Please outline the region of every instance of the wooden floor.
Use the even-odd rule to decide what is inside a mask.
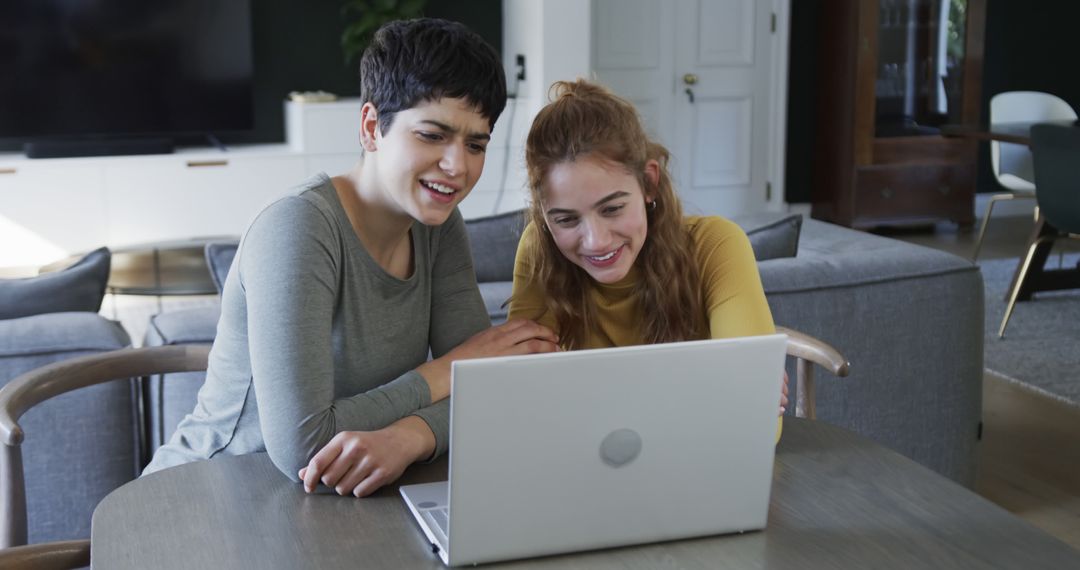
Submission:
[[[1023,388],[991,373],[984,374],[983,424],[983,437],[979,446],[977,492],[1018,516],[1080,550],[1080,407],[1066,404]],[[980,259],[1020,257],[1031,226],[1031,218],[1003,217],[990,220]],[[977,232],[962,232],[947,223],[934,228],[912,231],[888,232],[888,236],[970,257]]]

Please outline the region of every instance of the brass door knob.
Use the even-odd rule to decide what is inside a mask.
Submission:
[[[683,76],[683,80],[686,85],[695,85],[698,80],[698,76],[692,73],[688,73]]]

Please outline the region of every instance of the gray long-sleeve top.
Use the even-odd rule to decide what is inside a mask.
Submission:
[[[355,234],[328,176],[318,175],[262,211],[244,234],[222,292],[222,309],[204,386],[200,389],[195,409],[181,421],[170,441],[158,450],[143,474],[222,453],[232,455],[266,451],[275,465],[291,479],[337,432],[376,430],[412,414],[425,420],[435,434],[437,455],[446,451],[448,443],[448,399],[432,404],[427,382],[414,370],[431,354],[437,358],[490,324],[477,286],[462,216],[456,210],[444,225],[432,228],[415,222],[411,230],[414,270],[404,281],[388,274],[372,259]]]

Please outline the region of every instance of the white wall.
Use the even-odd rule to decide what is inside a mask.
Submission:
[[[484,172],[473,193],[462,205],[462,212],[467,218],[524,207],[527,194],[524,155],[524,142],[533,118],[547,100],[548,89],[554,81],[588,77],[591,70],[591,2],[582,0],[503,0],[503,57],[511,98],[495,129],[488,153]],[[525,56],[526,79],[519,82],[515,79],[517,72],[516,57],[519,53]]]

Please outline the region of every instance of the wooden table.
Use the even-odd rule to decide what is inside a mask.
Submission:
[[[1080,265],[1076,268],[1049,270],[1043,269],[1052,248],[1053,243],[1040,243],[1036,248],[1028,273],[1021,284],[1017,301],[1028,301],[1034,292],[1080,288]],[[1057,121],[1001,123],[988,126],[960,125],[945,125],[942,129],[942,135],[958,137],[1018,144],[1031,147],[1030,129],[1035,124],[1049,124],[1063,126],[1078,126],[1076,121]],[[1044,217],[1040,214],[1025,246],[1025,252],[1043,236],[1058,235],[1060,231],[1047,222]],[[1023,260],[1022,258],[1018,263],[1009,287],[1006,292],[1004,301],[1008,302],[1009,297],[1019,278]]]
[[[520,561],[504,566],[535,568],[709,568],[900,568],[1044,568],[1056,570],[1080,567],[1080,553],[957,484],[897,454],[851,432],[817,421],[788,419],[777,452],[768,528],[761,532],[669,542]],[[442,568],[393,486],[363,500],[327,494],[308,495],[278,472],[265,454],[220,458],[164,470],[124,485],[103,500],[94,513],[92,532],[92,564],[99,569],[253,568]],[[446,477],[446,460],[413,468],[402,479],[408,483],[435,481]]]

